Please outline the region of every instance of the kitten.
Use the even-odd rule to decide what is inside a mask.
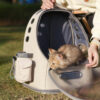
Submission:
[[[66,45],[61,46],[57,51],[53,49],[50,48],[49,51],[49,61],[48,59],[50,67],[55,70],[56,69],[61,68],[59,69],[64,69],[73,64],[75,64],[84,59],[85,58],[86,58],[87,51],[87,47],[84,45],[79,45],[79,47],[78,47],[74,45],[70,45],[66,44]]]

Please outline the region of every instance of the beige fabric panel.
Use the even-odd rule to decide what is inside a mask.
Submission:
[[[47,60],[41,51],[38,45],[37,38],[36,29],[39,17],[43,12],[44,11],[37,11],[39,12],[35,12],[37,13],[33,15],[28,24],[25,32],[24,43],[23,51],[27,52],[28,53],[33,53],[33,59],[32,59],[35,66],[33,66],[34,68],[33,73],[34,71],[33,76],[34,79],[33,82],[32,82],[28,85],[35,88],[42,90],[40,89],[47,90],[57,89],[57,88],[51,80],[49,76],[48,75],[48,62]],[[27,36],[29,36],[29,40],[27,43],[26,40]],[[31,32],[29,34],[28,30],[29,32],[29,28],[31,28]],[[32,21],[34,18],[34,22],[32,25]]]

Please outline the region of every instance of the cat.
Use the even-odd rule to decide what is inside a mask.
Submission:
[[[59,69],[57,68],[64,69],[73,64],[76,64],[83,60],[85,57],[86,59],[87,51],[87,47],[84,45],[79,45],[79,47],[75,46],[76,45],[64,44],[66,45],[62,45],[58,50],[55,50],[51,48],[49,48],[49,57],[48,61],[51,69],[52,68],[54,70]]]

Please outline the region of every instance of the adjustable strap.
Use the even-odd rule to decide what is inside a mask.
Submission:
[[[16,58],[17,57],[13,56],[12,63],[12,67],[10,71],[10,78],[13,79],[14,79],[15,71],[15,62]]]
[[[33,56],[33,54],[32,53],[20,52],[16,54],[16,57],[23,58],[32,58]]]
[[[87,20],[85,16],[84,18],[83,16],[82,21],[84,24],[89,34],[92,35],[91,32],[91,30],[90,25],[89,25]]]

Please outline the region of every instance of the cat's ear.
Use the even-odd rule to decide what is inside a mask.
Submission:
[[[51,54],[56,52],[57,51],[51,48],[49,48],[49,53]]]

